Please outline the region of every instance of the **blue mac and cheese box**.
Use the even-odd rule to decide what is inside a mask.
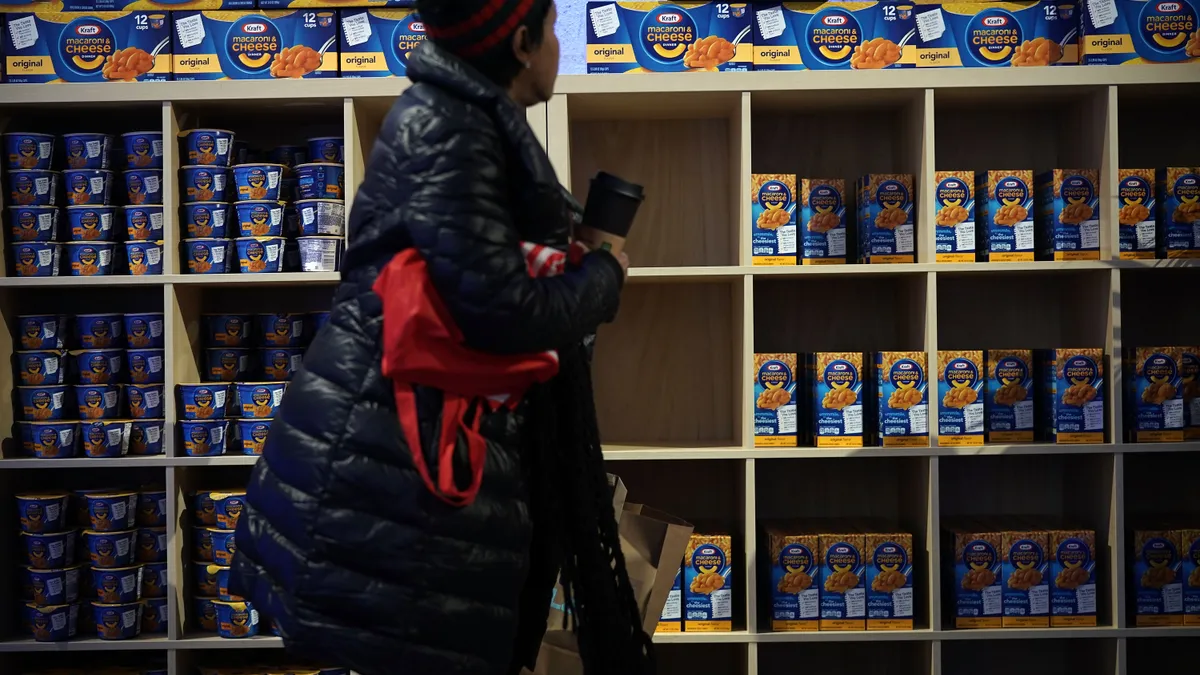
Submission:
[[[171,79],[171,45],[167,12],[128,11],[124,12],[45,12],[9,14],[3,38],[5,81],[11,83],[30,83],[164,81]]]
[[[1080,38],[1082,64],[1087,65],[1131,65],[1153,63],[1174,63],[1200,60],[1200,36],[1197,32],[1200,5],[1194,0],[1106,0],[1081,4]]]
[[[986,376],[985,425],[986,441],[994,443],[1029,442],[1034,440],[1036,411],[1035,404],[1035,363],[1033,350],[986,350],[985,355]]]
[[[167,11],[184,8],[191,10],[242,9],[254,9],[256,0],[61,0],[64,11],[107,11],[150,10]]]
[[[857,180],[858,210],[859,260],[864,263],[911,263],[915,261],[914,182],[912,174],[868,174]]]
[[[1162,257],[1173,258],[1200,258],[1200,167],[1168,167],[1158,169],[1156,173],[1158,219],[1159,223],[1159,246],[1162,251]]]
[[[983,358],[983,352],[976,350],[960,351],[938,351],[939,402],[938,406],[939,446],[975,446],[984,444],[984,423],[985,413],[982,399],[986,394]]]
[[[348,9],[341,12],[339,27],[339,49],[341,61],[340,73],[342,78],[405,76],[409,54],[426,38],[424,25],[413,10],[401,9]]]
[[[1118,169],[1118,199],[1119,255],[1121,260],[1140,259],[1154,259],[1156,255],[1158,236],[1156,217],[1156,182],[1154,169]]]
[[[1032,170],[994,170],[976,173],[976,196],[977,224],[982,230],[978,235],[987,260],[991,262],[1030,262],[1036,259],[1035,217],[1034,209],[1035,187]]]
[[[937,262],[974,262],[976,258],[977,243],[976,239],[975,176],[973,171],[938,171],[935,175],[935,245]]]
[[[284,11],[245,12],[229,11],[190,11],[172,12],[175,80],[326,78],[338,77],[338,62],[336,12],[330,11]]]
[[[1104,350],[1099,348],[1037,350],[1035,356],[1041,370],[1042,390],[1035,401],[1043,427],[1043,435],[1048,441],[1063,444],[1080,444],[1101,443],[1105,441],[1105,411]]]
[[[874,403],[871,399],[871,385],[864,369],[865,361],[864,354],[860,352],[820,352],[807,354],[807,366],[813,374],[813,413],[815,421],[814,432],[817,447],[864,447],[864,419],[868,416],[865,407]]]
[[[800,198],[800,216],[799,225],[802,229],[803,250],[801,256],[803,265],[842,264],[846,262],[847,230],[847,211],[845,195],[845,181],[841,179],[825,179],[803,178],[799,180]]]
[[[885,0],[880,2],[796,2],[755,4],[754,66],[756,70],[813,70],[911,68],[917,64],[912,2]]]
[[[1075,3],[1056,4],[1039,0],[1023,0],[1015,2],[928,2],[917,5],[915,22],[918,46],[916,57],[916,67],[1023,67],[1073,65],[1078,64],[1079,52],[1077,44],[1078,20]]]
[[[1058,261],[1075,260],[1099,260],[1100,218],[1099,173],[1098,169],[1054,169],[1035,176],[1036,192],[1036,225],[1040,232],[1042,257]]]
[[[1126,375],[1126,426],[1129,442],[1179,442],[1185,439],[1185,416],[1183,370],[1183,349],[1179,347],[1138,347],[1127,349],[1125,354],[1128,371]]]
[[[776,266],[797,265],[798,234],[797,229],[796,176],[789,174],[752,174],[751,179],[752,261],[753,265]]]
[[[588,73],[695,72],[714,71],[747,71],[753,68],[753,52],[751,30],[752,11],[750,5],[713,2],[695,3],[641,2],[617,2],[607,0],[587,2],[587,45],[586,60]]]
[[[257,0],[257,9],[294,9],[303,8],[307,9],[318,8],[339,9],[351,6],[358,8],[412,8],[415,4],[415,0],[354,0],[350,3],[343,0]]]
[[[878,398],[878,445],[885,447],[924,447],[929,445],[928,426],[928,407],[927,356],[925,352],[914,351],[910,352],[879,352],[875,354],[876,387]]]

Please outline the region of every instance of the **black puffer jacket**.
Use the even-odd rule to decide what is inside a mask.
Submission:
[[[615,314],[623,275],[613,256],[594,252],[561,277],[529,279],[519,240],[565,247],[575,204],[567,197],[519,108],[503,92],[452,56],[426,41],[408,62],[412,84],[395,103],[371,152],[367,176],[355,199],[343,275],[329,323],[316,337],[287,393],[247,489],[247,507],[238,524],[234,587],[277,622],[294,653],[353,668],[364,675],[488,675],[507,671],[516,627],[516,606],[528,566],[532,530],[522,447],[522,410],[487,414],[480,429],[490,442],[481,492],[471,507],[452,509],[428,492],[416,473],[401,433],[391,385],[381,374],[381,299],[371,290],[378,272],[397,252],[414,246],[426,261],[433,282],[469,346],[494,353],[528,353],[575,344]],[[430,464],[441,407],[439,392],[417,388],[418,417]]]

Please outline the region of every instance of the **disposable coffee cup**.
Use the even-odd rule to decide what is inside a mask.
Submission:
[[[614,254],[621,252],[639,207],[644,199],[643,186],[628,182],[605,172],[599,172],[591,179],[589,194],[582,221],[575,229],[575,237],[594,250],[607,250]]]

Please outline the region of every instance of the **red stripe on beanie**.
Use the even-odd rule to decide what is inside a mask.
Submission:
[[[512,35],[516,28],[532,8],[533,0],[521,0],[502,26],[478,42],[466,46],[455,51],[458,55],[465,58],[475,56],[489,49],[496,44]],[[497,0],[489,0],[490,5]]]
[[[427,31],[430,36],[439,39],[451,39],[462,35],[477,28],[493,17],[505,5],[507,0],[488,0],[478,13],[462,22],[439,28],[432,26],[427,26]]]

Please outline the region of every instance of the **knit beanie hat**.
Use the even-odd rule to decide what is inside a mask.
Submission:
[[[417,9],[429,38],[448,51],[464,59],[480,56],[510,37],[535,7],[548,4],[550,0],[418,0]]]

